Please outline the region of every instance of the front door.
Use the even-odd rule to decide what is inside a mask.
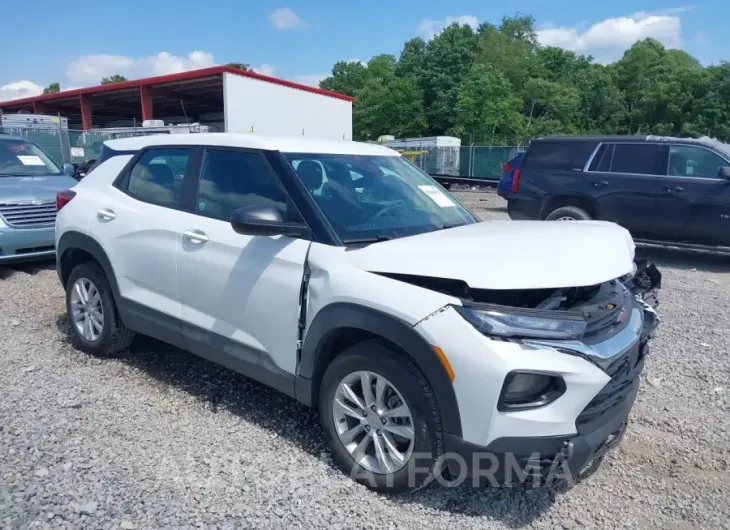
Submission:
[[[675,223],[681,226],[681,238],[693,243],[716,245],[730,245],[730,180],[719,176],[720,168],[730,166],[730,162],[714,152],[701,146],[687,145],[671,145],[667,176],[663,181],[660,197],[661,215],[672,219],[676,219]]]
[[[229,223],[232,211],[242,206],[265,205],[278,208],[286,219],[294,207],[261,153],[249,150],[216,148],[205,150],[201,165],[199,188],[194,213],[188,214],[183,229],[179,273],[182,308],[183,334],[189,349],[208,357],[221,354],[239,361],[268,369],[274,367],[295,374],[298,333],[299,299],[305,263],[310,242],[284,236],[249,236],[236,233]]]

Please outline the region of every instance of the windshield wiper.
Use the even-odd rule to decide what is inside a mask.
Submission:
[[[63,173],[0,173],[0,177],[24,177],[55,176],[59,176]]]
[[[463,222],[456,222],[452,223],[445,223],[439,228],[442,230],[453,228],[465,225],[467,223]]]
[[[345,244],[349,244],[366,243],[386,241],[393,239],[389,236],[381,234],[376,236],[357,238],[344,239],[341,241]]]

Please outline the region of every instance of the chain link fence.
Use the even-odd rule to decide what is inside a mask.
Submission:
[[[55,161],[60,165],[67,163],[74,164],[79,164],[89,160],[94,160],[99,156],[103,142],[108,140],[154,134],[160,134],[160,131],[149,131],[139,128],[121,131],[117,130],[72,130],[56,125],[45,125],[30,127],[0,127],[0,133],[24,138],[35,143],[41,148]]]
[[[520,152],[526,150],[526,146],[470,146],[466,147],[434,147],[418,149],[399,149],[399,151],[427,173],[436,175],[489,180],[498,179],[502,172],[502,165]],[[46,152],[60,165],[67,163],[76,164],[95,159],[99,156],[102,144],[107,140],[151,134],[159,134],[159,132],[150,132],[140,128],[122,131],[101,129],[86,131],[68,129],[60,125],[31,127],[3,127],[0,132],[5,134],[22,137],[34,142]]]
[[[427,173],[436,175],[489,180],[498,179],[502,172],[503,164],[513,158],[516,154],[525,150],[526,146],[469,146],[467,147],[435,147],[411,150],[399,149],[399,151]]]

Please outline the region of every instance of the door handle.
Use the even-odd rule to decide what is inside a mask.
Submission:
[[[672,188],[662,188],[662,191],[665,192],[669,193],[680,192],[684,191],[684,188],[679,186]]]
[[[606,181],[593,181],[592,183],[593,187],[600,188],[608,185],[609,183]]]
[[[108,221],[112,220],[116,218],[116,214],[113,210],[106,208],[104,208],[97,211],[97,217],[102,220]]]
[[[198,244],[207,242],[209,240],[208,236],[204,233],[198,230],[188,230],[183,233],[183,237],[193,243]]]

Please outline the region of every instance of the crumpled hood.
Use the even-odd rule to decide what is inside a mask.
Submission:
[[[347,250],[346,255],[355,266],[373,272],[414,275],[462,280],[472,288],[485,289],[528,289],[590,286],[614,279],[632,272],[635,246],[628,231],[617,224],[601,221],[554,222],[541,221],[487,221],[399,239],[371,244],[361,248]]]
[[[62,175],[22,177],[0,176],[0,204],[22,201],[29,201],[38,200],[44,202],[55,201],[57,192],[68,189],[79,183],[76,180],[64,174]]]

